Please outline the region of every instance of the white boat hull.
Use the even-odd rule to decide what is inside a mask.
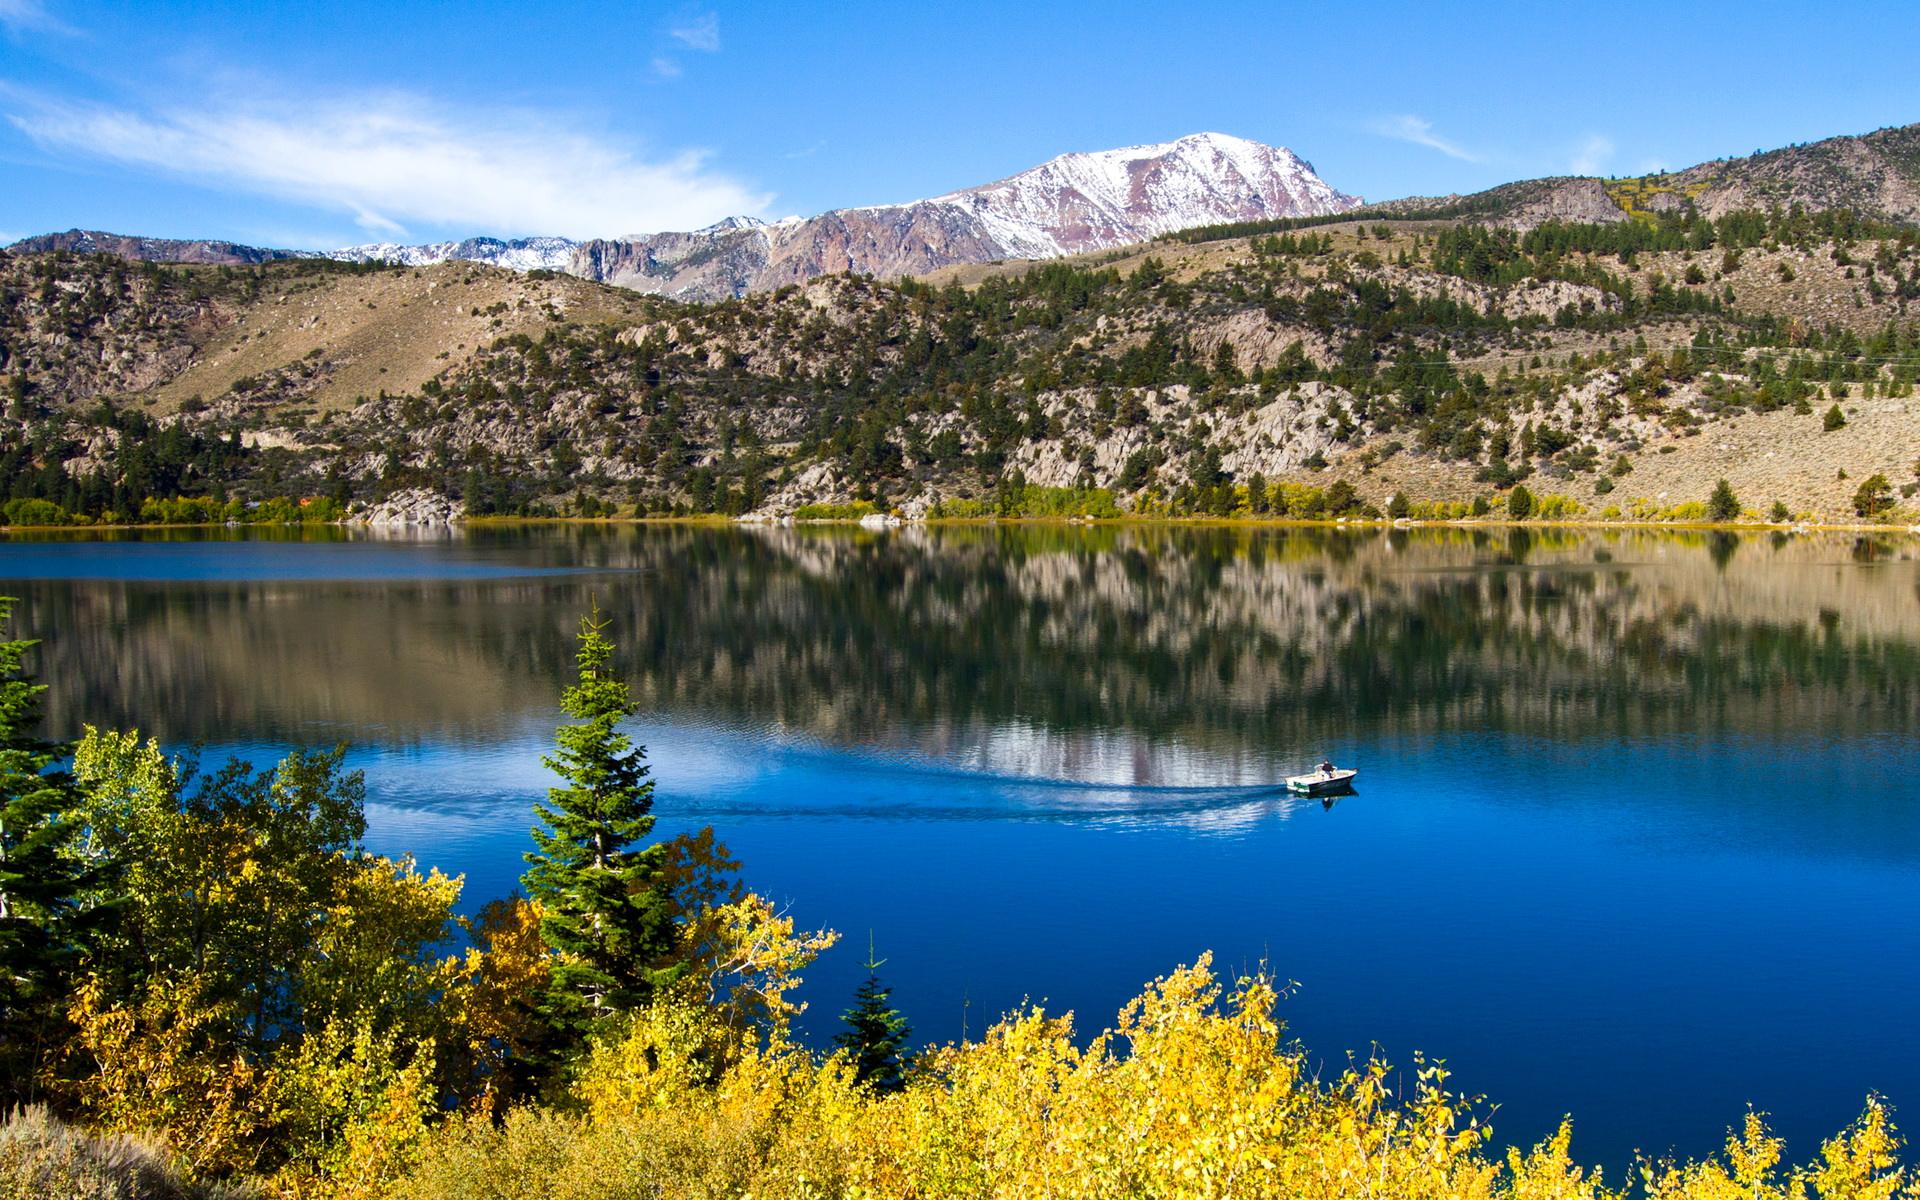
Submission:
[[[1312,795],[1331,794],[1350,790],[1353,780],[1358,774],[1357,769],[1337,769],[1325,772],[1319,771],[1286,778],[1285,782],[1288,790],[1297,794]]]

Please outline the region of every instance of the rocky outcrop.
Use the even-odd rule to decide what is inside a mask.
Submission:
[[[397,491],[356,518],[359,522],[374,528],[448,527],[461,518],[462,512],[459,503],[430,489],[413,488]]]
[[[1525,231],[1551,221],[1581,224],[1611,223],[1627,219],[1628,214],[1610,198],[1600,180],[1586,177],[1552,181],[1554,185],[1538,198],[1517,207],[1503,224]]]

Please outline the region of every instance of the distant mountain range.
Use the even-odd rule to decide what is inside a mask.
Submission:
[[[521,271],[543,269],[683,300],[709,300],[764,291],[827,274],[916,275],[954,264],[1047,258],[1116,248],[1195,227],[1352,213],[1361,218],[1465,220],[1525,229],[1549,220],[1603,223],[1688,207],[1710,217],[1741,209],[1845,209],[1871,219],[1920,222],[1920,125],[1909,124],[1631,178],[1561,177],[1518,181],[1469,195],[1414,197],[1371,204],[1333,188],[1291,150],[1217,133],[1199,133],[1165,143],[1066,155],[996,182],[903,204],[851,208],[769,222],[741,215],[698,230],[579,241],[561,237],[479,238],[420,245],[381,243],[324,251],[270,249],[214,240],[170,240],[77,230],[28,238],[10,247],[17,252],[71,251],[107,253],[138,260],[239,264],[305,257],[427,265],[461,259]]]
[[[301,256],[425,265],[467,259],[516,270],[546,269],[681,299],[711,299],[766,290],[825,274],[853,271],[884,277],[923,273],[949,264],[1040,258],[1119,247],[1178,230],[1215,223],[1335,214],[1360,206],[1361,199],[1335,190],[1292,151],[1218,133],[1199,133],[1167,143],[1061,156],[1003,180],[909,203],[845,209],[772,223],[736,216],[696,231],[577,241],[559,237],[479,238],[423,245],[369,244],[325,252],[266,249],[219,241],[175,241],[77,230],[26,239],[11,249],[28,252],[62,249],[157,261],[252,263]]]

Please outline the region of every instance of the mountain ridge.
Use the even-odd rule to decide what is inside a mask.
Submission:
[[[551,270],[679,299],[712,300],[846,271],[886,276],[921,273],[954,263],[1052,257],[1137,243],[1174,230],[1217,222],[1326,215],[1359,206],[1363,200],[1335,190],[1293,151],[1223,134],[1201,132],[1166,142],[1063,155],[989,183],[903,203],[860,206],[771,222],[748,216],[732,216],[698,230],[579,240],[555,237],[473,238],[416,245],[375,243],[324,251],[264,249],[227,242],[130,237],[78,229],[15,242],[14,251],[95,250],[137,260],[239,265],[299,257],[423,266],[456,259],[519,270]]]
[[[138,260],[240,265],[307,256],[419,266],[460,259],[521,270],[545,269],[681,300],[714,300],[849,271],[885,277],[932,274],[950,267],[1058,257],[1172,236],[1193,242],[1340,219],[1448,220],[1527,231],[1549,221],[1603,224],[1768,208],[1843,209],[1866,219],[1920,224],[1920,124],[1906,124],[1703,162],[1680,170],[1630,177],[1563,176],[1516,180],[1476,192],[1365,203],[1325,185],[1310,163],[1287,150],[1216,133],[1193,134],[1170,142],[1064,155],[1000,180],[906,203],[862,206],[770,222],[747,216],[729,217],[700,230],[576,241],[560,238],[476,238],[414,246],[380,243],[312,253],[251,247],[227,241],[145,238],[76,229],[17,241],[15,252],[92,251]],[[1189,171],[1211,159],[1234,163],[1243,189],[1231,208],[1217,195],[1196,205],[1162,194],[1142,209],[1115,217],[1114,177],[1089,188],[1078,183],[1118,162],[1165,169],[1170,155]],[[1249,151],[1270,156],[1270,190],[1246,187]],[[1025,206],[1025,219],[1000,218]]]
[[[1920,223],[1920,123],[1884,127],[1865,134],[1835,136],[1739,156],[1715,158],[1679,170],[1618,177],[1554,176],[1514,181],[1465,195],[1409,197],[1366,205],[1353,211],[1358,216],[1406,217],[1413,214],[1454,214],[1463,219],[1526,230],[1553,218],[1605,222],[1691,210],[1712,218],[1736,211],[1800,205],[1814,211],[1845,209],[1865,218]]]

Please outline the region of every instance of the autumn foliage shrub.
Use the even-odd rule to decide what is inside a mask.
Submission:
[[[1028,1009],[1008,1015],[979,1041],[931,1049],[915,1064],[904,1090],[892,1095],[860,1086],[843,1056],[822,1058],[792,1043],[778,1023],[763,1038],[715,1028],[712,1009],[668,999],[635,1016],[624,1034],[596,1045],[571,1092],[548,1105],[517,1108],[497,1122],[475,1116],[449,1121],[425,1137],[417,1167],[393,1193],[416,1200],[637,1200],[642,1197],[1052,1197],[1527,1198],[1590,1200],[1624,1196],[1831,1200],[1920,1195],[1895,1160],[1898,1137],[1878,1100],[1807,1167],[1786,1168],[1780,1144],[1751,1113],[1720,1156],[1700,1163],[1644,1162],[1634,1178],[1610,1181],[1572,1157],[1570,1124],[1531,1150],[1496,1150],[1485,1106],[1454,1091],[1442,1065],[1416,1060],[1410,1088],[1380,1059],[1353,1062],[1337,1078],[1323,1080],[1274,1019],[1275,989],[1265,978],[1224,984],[1205,958],[1154,983],[1122,1012],[1115,1028],[1084,1042],[1070,1018]]]

